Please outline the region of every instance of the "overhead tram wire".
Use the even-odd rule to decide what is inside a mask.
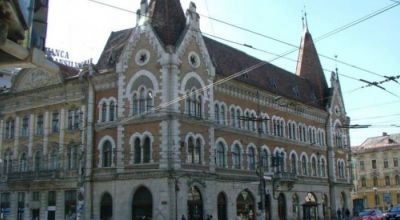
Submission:
[[[350,23],[343,26],[337,28],[315,39],[315,43],[347,29],[369,19],[389,10],[395,7],[400,5],[400,1],[395,3],[387,6],[371,13]],[[230,26],[238,29],[244,31],[251,33],[255,35],[263,37],[277,42],[283,44],[296,48],[293,52],[301,48],[298,46],[278,39],[249,29],[219,19],[204,15],[199,13],[199,15],[208,19]],[[362,71],[368,73],[388,79],[391,77],[383,75],[377,73],[355,65],[342,61],[336,59],[329,56],[318,53],[318,55],[324,58],[335,61],[342,64]]]

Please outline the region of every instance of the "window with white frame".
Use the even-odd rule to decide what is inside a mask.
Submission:
[[[256,125],[257,118],[256,114],[253,112],[252,111],[250,118],[251,130],[253,131],[257,131],[257,123]]]
[[[255,151],[254,147],[249,147],[248,154],[248,160],[249,170],[255,170],[256,166],[256,160]]]
[[[241,169],[241,153],[240,146],[237,144],[236,143],[233,147],[232,152],[232,163],[233,163],[232,165],[234,169]]]
[[[21,137],[28,137],[29,135],[29,116],[24,116],[22,120],[21,133]]]
[[[261,152],[262,165],[264,170],[264,172],[268,172],[269,170],[269,155],[267,150],[265,149],[264,148]]]
[[[307,176],[308,175],[307,168],[307,159],[305,155],[303,155],[301,159],[302,167],[302,172],[303,176]]]
[[[225,147],[223,143],[222,142],[218,142],[216,149],[216,165],[219,167],[225,167],[226,165],[225,151]]]
[[[44,119],[43,114],[39,114],[36,119],[36,135],[43,135],[44,133]]]
[[[198,117],[201,118],[203,113],[203,99],[202,95],[197,93],[195,89],[190,90],[192,91],[187,91],[186,99],[185,104],[186,113],[190,116]]]
[[[295,154],[293,153],[291,156],[291,173],[296,174],[297,172],[297,158]]]
[[[113,97],[107,98],[109,99],[103,98],[99,103],[99,122],[111,122],[116,120],[117,115],[116,110],[117,112],[117,107],[115,98]],[[136,114],[135,111],[134,114]]]
[[[49,170],[57,170],[58,168],[58,151],[55,149],[54,149],[50,152],[49,157]]]
[[[102,148],[102,156],[101,154],[102,160],[102,167],[111,167],[112,165],[113,154],[112,151],[112,145],[110,141],[108,140],[107,140],[103,143]]]
[[[219,124],[220,122],[219,116],[220,117],[219,105],[216,103],[214,107],[215,114],[214,112],[214,114],[215,122]]]
[[[23,152],[20,157],[19,162],[19,172],[26,172],[28,171],[27,156],[25,152]]]
[[[321,167],[321,175],[322,177],[326,177],[326,164],[325,159],[321,159],[320,165]]]
[[[193,137],[189,137],[187,144],[188,150],[187,160],[189,163],[196,164],[201,164],[201,140],[200,138],[194,139]]]
[[[52,113],[52,132],[54,133],[58,133],[60,130],[60,123],[59,125],[60,120],[60,116],[58,111],[56,111]]]
[[[146,135],[143,137],[135,137],[132,144],[133,144],[132,148],[134,152],[133,153],[133,163],[135,164],[150,163],[152,159],[152,154],[151,156],[152,148],[152,142],[150,137]]]
[[[216,103],[214,106],[214,118],[216,123],[219,124],[225,125],[226,123],[226,119],[225,121],[226,115],[226,109],[224,104],[222,103]]]
[[[72,170],[74,170],[78,168],[78,146],[76,145],[71,145],[67,150],[67,169]]]
[[[77,109],[70,109],[68,112],[68,130],[72,130],[79,129],[80,119],[80,111]]]
[[[10,118],[6,121],[5,134],[5,138],[8,139],[13,139],[15,135],[15,120]]]
[[[236,126],[237,128],[241,128],[242,127],[241,124],[241,119],[240,121],[241,114],[241,110],[239,108],[237,109],[236,110],[235,118],[236,122]]]
[[[268,116],[264,115],[262,115],[261,120],[261,133],[264,134],[268,134],[269,132],[269,120]]]
[[[8,151],[5,152],[3,159],[3,172],[4,174],[11,173],[13,171],[12,166],[13,168],[12,152],[8,150]]]
[[[220,108],[220,118],[219,116],[221,124],[225,125],[226,123],[226,119],[225,121],[226,117],[226,110],[224,105],[221,105]]]
[[[314,157],[312,157],[311,162],[312,172],[312,176],[317,176],[317,165],[316,158]]]
[[[230,110],[230,123],[231,127],[236,127],[236,115],[235,110],[236,109],[232,108]]]

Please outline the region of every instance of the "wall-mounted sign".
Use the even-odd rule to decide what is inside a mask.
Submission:
[[[86,64],[90,64],[94,61],[93,60],[92,58],[79,62],[73,61],[70,60],[70,55],[68,51],[61,50],[59,49],[49,48],[45,48],[46,57],[51,60],[55,62],[63,64],[70,67],[77,68],[81,68]]]

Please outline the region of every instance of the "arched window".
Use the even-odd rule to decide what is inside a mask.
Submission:
[[[145,112],[146,108],[146,102],[145,104],[146,99],[145,90],[144,88],[141,88],[139,94],[139,112],[140,114]]]
[[[101,114],[101,122],[106,122],[107,118],[106,120],[107,116],[107,104],[104,102],[102,105],[101,112],[102,116]]]
[[[197,105],[196,101],[197,102],[195,90],[192,90],[191,97],[191,114],[192,116],[196,116]]]
[[[140,187],[135,193],[133,197],[132,206],[132,218],[133,220],[142,219],[145,215],[145,219],[153,219],[153,198],[151,193],[148,189],[144,187]]]
[[[250,118],[249,112],[246,112],[245,115],[245,120],[244,121],[245,125],[245,129],[250,131],[250,120],[249,122]]]
[[[217,104],[215,104],[215,114],[214,112],[215,116],[214,114],[215,120],[216,123],[220,123],[219,117],[220,115],[219,109],[219,105]]]
[[[194,145],[194,141],[192,137],[189,137],[188,142],[188,159],[189,163],[195,163],[194,158],[194,150],[195,152],[194,148],[195,147]]]
[[[154,106],[153,99],[153,93],[150,91],[147,92],[146,105],[146,111],[148,111]]]
[[[263,148],[261,156],[262,160],[262,163],[264,171],[267,172],[269,171],[269,160],[268,156],[269,158],[268,152],[265,148],[264,150]]]
[[[194,163],[199,164],[201,164],[201,139],[199,138],[197,138],[195,147],[194,152]]]
[[[236,122],[235,109],[233,108],[232,107],[230,115],[231,119],[231,125],[232,127],[236,127]]]
[[[39,171],[42,169],[42,165],[41,167],[42,161],[42,153],[41,151],[37,151],[35,154],[34,161],[34,171],[38,172]]]
[[[239,108],[238,110],[237,108],[235,117],[237,128],[241,128],[241,124],[240,119],[241,114]]]
[[[255,158],[255,151],[253,147],[251,147],[249,148],[248,157],[249,169],[251,170],[255,170],[256,161]]]
[[[225,155],[225,148],[222,142],[220,142],[217,144],[216,153],[216,165],[219,167],[225,167],[226,162]]]
[[[257,118],[254,113],[252,113],[251,118],[252,130],[255,131],[257,130],[256,125],[256,118]]]
[[[116,114],[115,109],[115,105],[114,101],[112,101],[110,102],[109,121],[114,121],[115,119],[115,112]]]
[[[220,116],[221,124],[225,125],[226,124],[225,119],[225,108],[222,104],[220,110]]]
[[[49,168],[50,170],[54,170],[58,169],[58,153],[56,149],[55,149],[51,151],[50,155]]]
[[[104,142],[102,149],[102,167],[111,167],[112,163],[112,146],[111,142],[107,140],[107,141]]]
[[[149,163],[151,159],[151,141],[149,137],[147,137],[144,139],[143,154],[143,163]]]
[[[291,173],[296,174],[297,172],[297,161],[296,156],[297,155],[293,154],[291,156]]]
[[[313,176],[317,176],[317,166],[315,157],[312,157],[311,162],[312,170],[312,174]]]
[[[139,137],[135,138],[134,145],[134,163],[137,164],[141,163],[141,142],[139,138],[137,138]]]
[[[240,147],[236,144],[235,144],[232,151],[233,167],[235,169],[241,169],[241,158]]]
[[[25,152],[21,154],[19,168],[21,173],[22,172],[26,172],[28,168],[27,165],[27,159],[26,154]]]
[[[133,115],[135,115],[139,113],[139,109],[138,102],[139,101],[136,93],[133,94],[132,103],[132,109]]]
[[[326,177],[326,167],[325,160],[323,159],[321,159],[321,175],[322,177]]]
[[[199,95],[197,99],[197,107],[196,116],[201,118],[202,116],[202,104],[203,100],[201,95]]]
[[[307,161],[305,156],[303,154],[302,159],[302,173],[305,177],[307,174]]]
[[[112,197],[111,196],[109,193],[105,193],[101,198],[100,211],[100,220],[111,220],[113,215]]]

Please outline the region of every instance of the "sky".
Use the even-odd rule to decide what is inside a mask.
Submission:
[[[325,76],[329,84],[331,70],[338,69],[347,114],[351,119],[351,124],[372,125],[368,128],[362,129],[351,129],[350,134],[351,146],[358,146],[369,137],[381,136],[384,131],[390,134],[400,133],[400,84],[393,82],[388,82],[382,85],[388,92],[375,87],[361,88],[364,84],[359,79],[370,81],[381,81],[385,79],[381,76],[395,76],[400,75],[400,42],[400,30],[398,22],[400,18],[400,5],[324,39],[317,41],[319,37],[329,32],[359,19],[387,6],[394,4],[394,0],[338,0],[332,1],[310,0],[191,0],[197,5],[197,11],[200,15],[201,31],[205,34],[209,34],[254,47],[275,54],[281,54],[296,48],[211,20],[207,17],[215,18],[294,45],[299,45],[303,31],[302,18],[306,10],[309,29],[313,37],[319,54],[333,58],[337,56],[338,63],[333,59],[320,58],[323,68],[327,70]],[[111,32],[136,26],[136,14],[105,6],[89,0],[50,0],[46,46],[52,48],[68,51],[70,61],[81,61],[93,58],[95,63],[100,55]],[[102,2],[132,11],[139,9],[140,0],[97,0]],[[267,61],[274,59],[274,55],[222,41],[258,58]],[[271,63],[291,72],[296,72],[296,63],[286,58],[280,58]],[[188,7],[190,0],[180,0],[185,11]],[[297,50],[285,57],[297,59]],[[345,66],[342,62],[349,64]]]

